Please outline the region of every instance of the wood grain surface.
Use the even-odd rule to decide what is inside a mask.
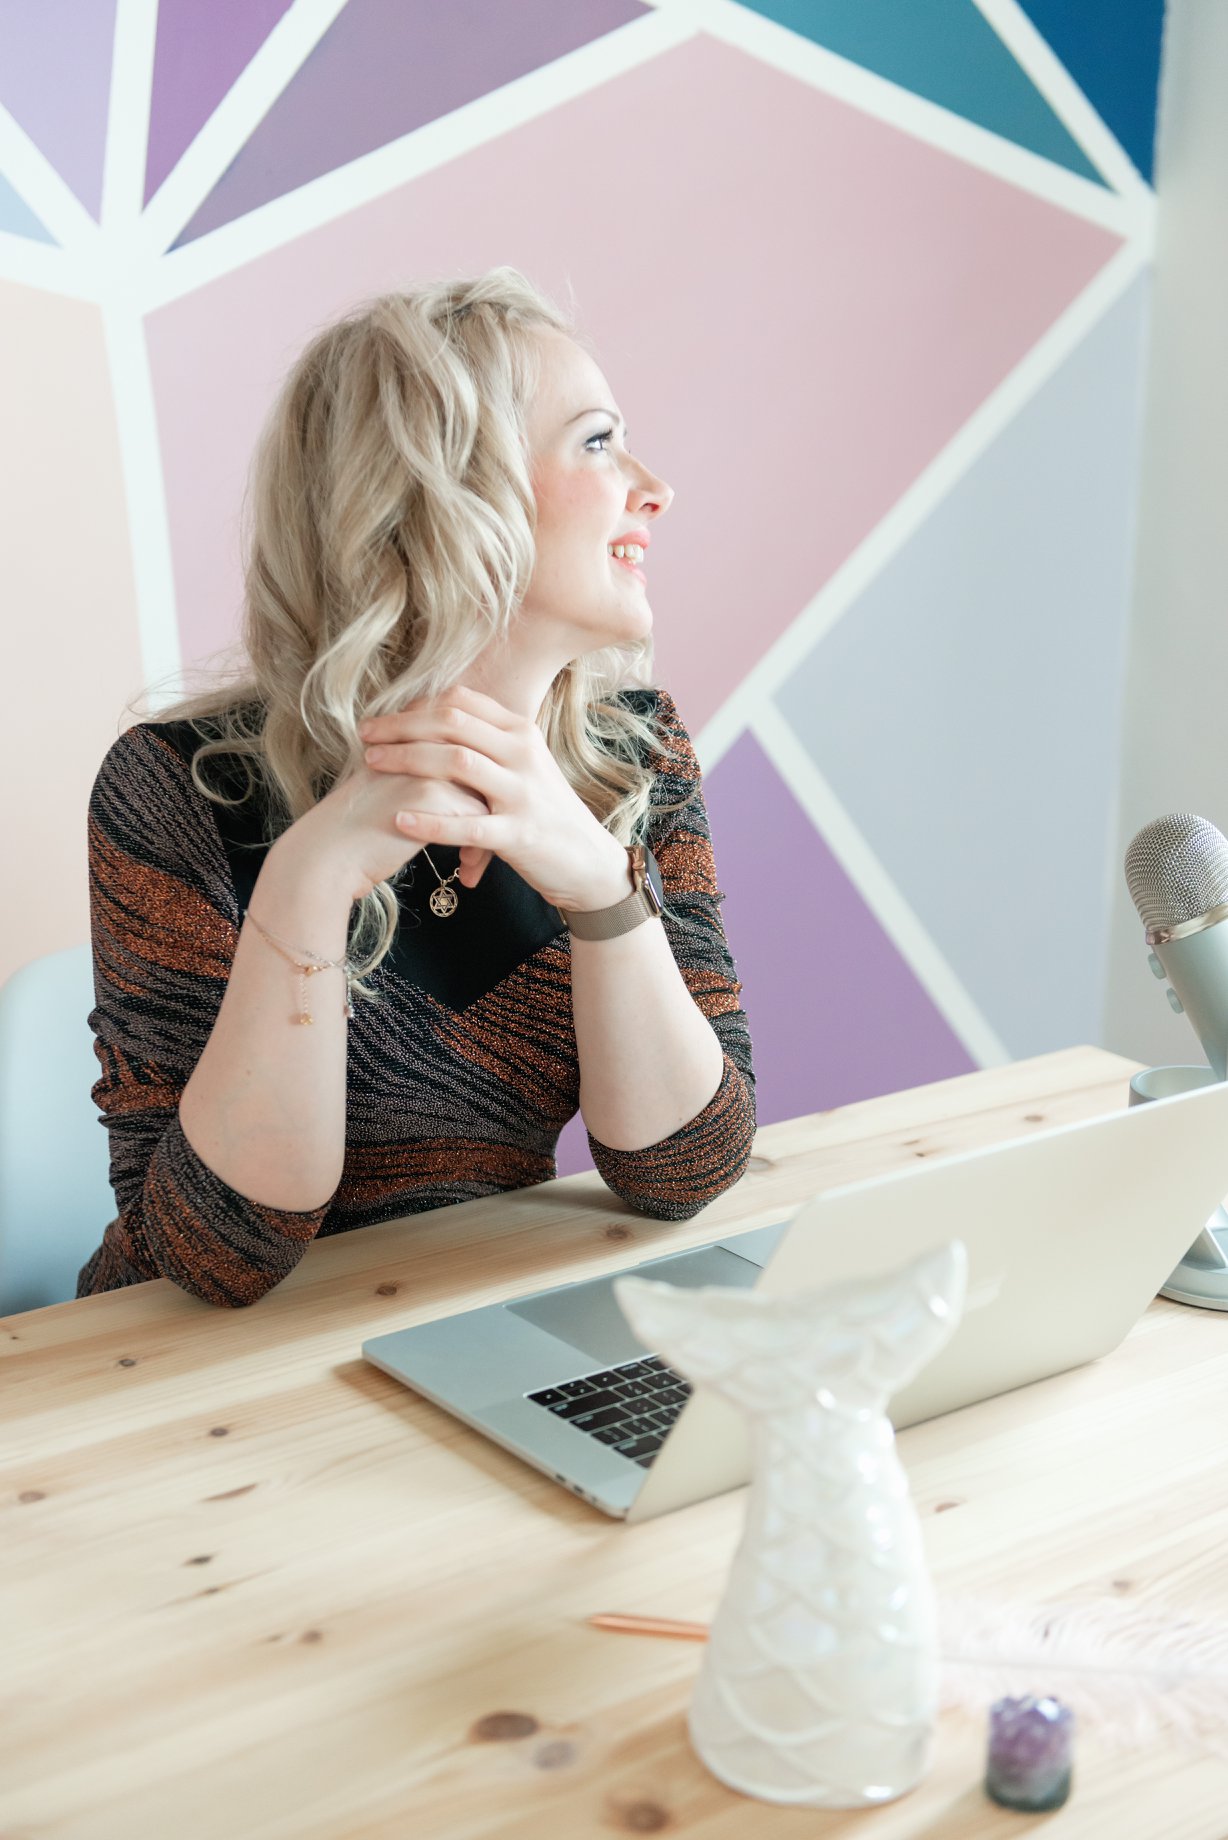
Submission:
[[[776,1809],[737,1796],[710,1777],[689,1749],[684,1720],[698,1645],[591,1630],[585,1618],[606,1609],[706,1620],[717,1602],[744,1511],[741,1491],[633,1528],[610,1521],[360,1359],[363,1337],[418,1319],[603,1270],[776,1218],[822,1187],[1122,1107],[1133,1063],[1083,1047],[762,1129],[744,1182],[690,1223],[656,1223],[631,1214],[590,1174],[318,1242],[285,1282],[249,1311],[216,1311],[161,1281],[0,1322],[0,1835],[5,1840],[405,1840],[428,1836],[579,1840],[615,1835],[982,1840],[1044,1829],[1049,1840],[1223,1840],[1228,1833],[1228,1762],[1163,1750],[1117,1754],[1080,1744],[1072,1800],[1047,1818],[1008,1814],[982,1795],[985,1722],[943,1714],[932,1771],[914,1793],[880,1810],[845,1814]],[[1092,1365],[910,1429],[899,1437],[939,1589],[1001,1593],[1017,1600],[1123,1597],[1203,1615],[1228,1613],[1228,1519],[1222,1401],[1228,1385],[1228,1317],[1156,1301],[1120,1349]]]

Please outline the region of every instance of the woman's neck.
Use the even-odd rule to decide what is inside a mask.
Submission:
[[[460,684],[491,697],[513,713],[536,721],[554,679],[567,661],[528,652],[504,642],[495,641],[489,646],[461,676]]]

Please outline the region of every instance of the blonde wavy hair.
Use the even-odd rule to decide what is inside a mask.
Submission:
[[[269,843],[364,759],[358,723],[452,688],[490,641],[507,634],[529,585],[535,558],[535,504],[524,415],[538,381],[539,333],[560,332],[588,348],[571,319],[512,266],[500,266],[474,279],[435,282],[374,299],[317,334],[293,366],[269,414],[256,449],[244,509],[245,597],[238,656],[227,679],[144,718],[153,722],[188,721],[202,738],[190,765],[198,790],[221,805],[236,806],[259,787]],[[538,717],[548,745],[578,797],[622,843],[643,835],[655,776],[645,762],[659,739],[651,718],[617,694],[649,680],[651,640],[578,656],[557,674]],[[364,897],[348,950],[365,977],[392,949],[399,913],[393,883],[386,880]],[[203,778],[200,764],[215,755],[235,755],[246,763],[247,789],[235,798]],[[377,1000],[378,992],[358,982],[357,993]]]

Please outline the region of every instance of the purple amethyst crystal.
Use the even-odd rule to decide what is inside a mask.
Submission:
[[[1002,1698],[991,1706],[989,1743],[985,1790],[992,1800],[1008,1808],[1027,1811],[1049,1810],[1062,1806],[1071,1791],[1073,1715],[1070,1709],[1051,1697]]]

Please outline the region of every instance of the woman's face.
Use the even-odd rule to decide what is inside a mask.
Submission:
[[[657,520],[672,502],[673,490],[627,450],[626,433],[609,385],[595,362],[567,336],[552,332],[542,335],[540,384],[526,417],[531,453],[531,473],[537,507],[536,562],[522,609],[538,623],[557,627],[570,655],[647,637],[653,624],[647,586],[650,559],[615,559],[613,545],[634,542],[646,550]]]

